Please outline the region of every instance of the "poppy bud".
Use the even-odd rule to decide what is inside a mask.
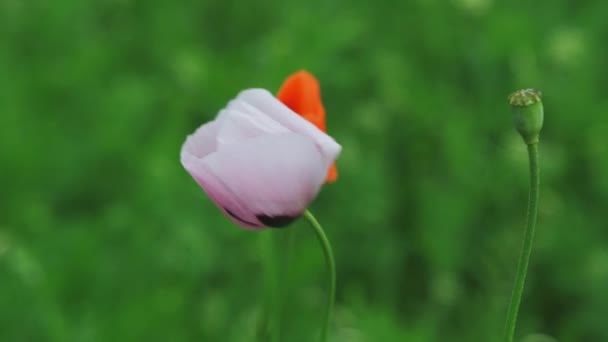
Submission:
[[[526,144],[534,144],[539,142],[539,135],[543,125],[543,113],[542,94],[539,90],[533,89],[524,89],[513,92],[508,99],[513,111],[515,127],[524,140]]]

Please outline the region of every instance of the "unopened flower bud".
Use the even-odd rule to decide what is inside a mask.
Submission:
[[[542,93],[535,89],[524,89],[513,92],[508,99],[513,111],[515,125],[517,130],[523,138],[526,144],[531,144],[538,143],[539,139],[539,135],[543,125],[543,115]]]

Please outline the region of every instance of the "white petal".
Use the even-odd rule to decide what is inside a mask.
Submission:
[[[321,150],[326,161],[334,161],[338,156],[341,150],[341,146],[335,142],[335,140],[320,130],[315,126],[287,107],[269,92],[263,89],[248,89],[240,93],[236,98],[250,104],[255,107],[293,132],[299,133],[309,137],[314,140]]]
[[[218,132],[218,122],[212,121],[201,126],[192,134],[188,136],[181,150],[181,159],[190,158],[202,158],[211,153],[217,151],[217,144],[216,139]]]
[[[253,138],[263,134],[272,134],[289,132],[289,130],[279,123],[260,111],[256,108],[240,100],[234,100],[229,103],[227,108],[223,110],[221,115],[222,123],[217,135],[218,145],[224,145],[241,142],[247,139]]]
[[[245,143],[228,145],[204,160],[217,178],[221,180],[228,190],[236,196],[242,207],[246,208],[248,213],[244,215],[245,220],[257,215],[278,216],[296,216],[301,214],[317,194],[325,178],[327,167],[319,150],[309,138],[294,133],[265,135],[249,140]]]

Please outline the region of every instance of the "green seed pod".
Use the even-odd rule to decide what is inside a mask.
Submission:
[[[508,99],[513,111],[515,125],[517,130],[523,138],[526,144],[533,144],[539,142],[539,135],[543,125],[543,113],[542,94],[540,91],[533,89],[524,89],[513,92]]]

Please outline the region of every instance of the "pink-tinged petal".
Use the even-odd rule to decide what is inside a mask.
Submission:
[[[241,143],[221,146],[218,152],[214,153],[204,160],[213,174],[220,179],[229,191],[235,195],[239,203],[248,211],[241,217],[248,221],[252,217],[298,217],[315,197],[324,181],[328,164],[323,158],[319,150],[311,139],[295,133],[284,134],[263,135]]]
[[[341,150],[341,146],[335,142],[335,140],[319,129],[317,127],[294,112],[281,102],[265,89],[248,89],[240,93],[237,98],[255,107],[290,130],[297,133],[307,136],[313,140],[321,150],[326,161],[334,161],[338,156]]]
[[[265,228],[263,224],[258,219],[242,206],[238,199],[216,174],[210,170],[207,161],[210,158],[201,159],[188,157],[182,158],[182,163],[185,169],[190,173],[193,178],[223,213],[236,224],[244,228],[249,229],[257,230]],[[215,153],[209,157],[214,160]]]

